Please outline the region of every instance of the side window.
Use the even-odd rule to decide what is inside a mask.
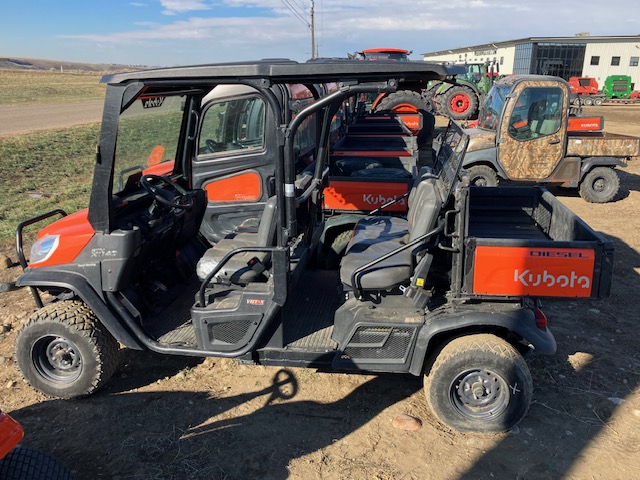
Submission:
[[[514,139],[524,141],[558,133],[561,126],[563,101],[562,90],[558,87],[539,88],[529,87],[524,89],[518,97],[509,122],[509,133]]]
[[[228,152],[247,149],[260,149],[264,147],[265,109],[264,101],[258,97],[250,97],[215,103],[206,109],[202,123],[199,140],[199,154],[208,154],[222,152]]]

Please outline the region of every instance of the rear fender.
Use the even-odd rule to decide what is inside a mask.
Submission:
[[[536,326],[535,313],[526,307],[505,312],[479,311],[468,310],[454,313],[442,313],[424,325],[418,335],[410,368],[410,372],[415,375],[419,375],[423,372],[427,359],[445,343],[450,339],[462,335],[492,332],[504,338],[510,334],[514,334],[533,346],[536,351],[545,354],[553,354],[556,350],[556,341],[548,328],[541,329]]]
[[[626,160],[616,157],[587,157],[582,160],[581,171],[581,179],[592,169],[599,166],[616,167],[616,166],[626,168],[627,164]]]
[[[105,303],[101,296],[93,288],[87,279],[78,273],[56,270],[48,269],[28,269],[16,282],[17,286],[39,287],[46,288],[52,287],[65,289],[73,292],[93,311],[100,321],[114,337],[117,340],[127,348],[138,350],[145,349],[142,345]]]

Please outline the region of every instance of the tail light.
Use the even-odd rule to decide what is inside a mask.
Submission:
[[[546,316],[542,310],[538,308],[536,308],[532,311],[534,311],[535,321],[537,328],[543,330],[547,328],[548,320]]]

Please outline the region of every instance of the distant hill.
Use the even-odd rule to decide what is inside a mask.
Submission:
[[[138,65],[102,64],[83,63],[54,60],[8,57],[0,57],[0,70],[22,70],[45,71],[61,71],[73,73],[103,73],[127,71],[144,69],[149,67]]]

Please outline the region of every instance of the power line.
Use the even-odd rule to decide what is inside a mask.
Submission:
[[[304,13],[300,13],[294,6],[290,4],[288,0],[281,0],[281,1],[290,12],[294,14],[294,16],[304,23],[305,25],[309,27],[310,26],[309,22],[305,19]]]

